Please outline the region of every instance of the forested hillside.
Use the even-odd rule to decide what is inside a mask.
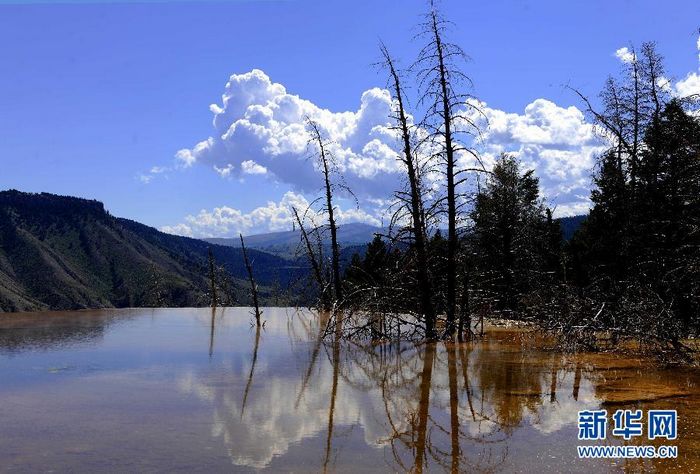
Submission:
[[[219,296],[222,304],[247,303],[248,295],[240,281],[246,276],[240,249],[210,244],[199,240],[165,234],[139,223],[110,216],[101,202],[44,193],[32,194],[11,190],[0,192],[0,311],[14,311],[108,307],[163,306],[200,306],[210,304],[207,255],[210,246],[217,265],[217,284],[222,286]],[[270,298],[272,292],[278,300],[306,269],[276,256],[253,250],[249,254],[254,263],[263,298]]]

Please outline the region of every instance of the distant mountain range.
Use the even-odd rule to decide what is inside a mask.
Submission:
[[[299,229],[295,230],[251,235],[245,237],[245,246],[287,258],[295,258],[302,237]],[[364,246],[374,238],[375,234],[386,234],[386,229],[362,223],[349,223],[338,226],[338,243],[344,247]],[[240,248],[240,238],[208,238],[203,240],[214,244]],[[330,247],[330,239],[328,231],[322,234],[323,245]]]
[[[113,307],[168,306],[205,306],[210,304],[208,273],[208,251],[211,247],[216,263],[230,276],[229,298],[239,304],[249,305],[247,277],[239,240],[234,238],[201,240],[167,234],[142,224],[110,215],[98,201],[42,193],[34,194],[11,190],[0,192],[0,311],[24,311]],[[305,255],[296,255],[301,236],[297,230],[245,236],[264,305],[301,304],[308,302],[303,283],[309,271]],[[376,233],[383,233],[382,228],[357,223],[340,225],[338,231],[342,260],[346,265],[355,251],[362,254]],[[561,219],[564,236],[569,238],[582,222],[583,216]]]

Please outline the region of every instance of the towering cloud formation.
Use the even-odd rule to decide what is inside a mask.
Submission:
[[[176,160],[179,167],[186,168],[199,164],[209,166],[221,176],[265,175],[290,186],[295,196],[317,192],[320,178],[309,155],[305,120],[308,116],[323,128],[346,182],[359,198],[362,210],[354,211],[355,215],[366,222],[377,222],[380,217],[374,209],[377,202],[391,198],[392,192],[400,186],[401,169],[395,157],[399,146],[390,121],[392,103],[388,91],[375,88],[363,92],[357,111],[331,112],[288,92],[282,84],[272,82],[263,71],[254,70],[247,73],[232,75],[226,85],[221,104],[212,106],[214,134],[191,147],[177,151]],[[563,108],[545,99],[537,99],[526,107],[523,114],[509,113],[480,104],[486,115],[477,118],[484,133],[476,147],[480,149],[487,167],[501,151],[517,154],[530,167],[536,169],[546,194],[558,207],[558,215],[585,212],[588,205],[589,176],[595,154],[602,150],[600,141],[594,134],[593,127],[576,107]],[[234,230],[270,230],[279,228],[274,221],[237,217],[258,213],[258,209],[269,209],[269,205],[246,213],[225,206],[188,217],[183,224],[164,228],[169,231],[197,235],[218,235]]]
[[[385,194],[387,174],[396,174],[398,168],[393,150],[395,139],[389,128],[390,122],[391,99],[387,91],[375,88],[362,93],[359,109],[354,112],[331,112],[288,92],[281,84],[273,83],[265,73],[258,69],[244,74],[232,75],[226,85],[221,105],[211,104],[215,134],[190,148],[178,151],[176,157],[181,167],[189,167],[199,163],[214,167],[221,175],[256,174],[271,173],[276,179],[289,184],[299,191],[312,192],[319,188],[319,180],[307,148],[308,136],[305,129],[305,121],[308,117],[320,124],[330,143],[341,170],[353,191],[364,196],[376,196]]]
[[[288,185],[290,189],[279,203],[271,202],[247,212],[225,206],[186,217],[184,223],[163,227],[164,231],[197,236],[228,235],[237,231],[247,232],[277,230],[291,226],[290,204],[304,207],[319,188],[320,176],[309,158],[308,137],[304,124],[307,117],[318,123],[326,135],[346,183],[359,198],[360,209],[339,210],[343,222],[360,221],[376,224],[380,222],[383,207],[391,200],[393,191],[400,187],[401,170],[395,155],[400,149],[390,118],[392,107],[390,94],[385,89],[375,88],[363,92],[356,111],[331,112],[288,92],[282,84],[272,82],[263,71],[255,69],[247,73],[232,75],[226,84],[221,103],[209,106],[213,116],[213,132],[211,136],[176,153],[176,167],[184,169],[197,165],[207,166],[224,178],[254,175],[263,176]],[[506,152],[516,155],[539,176],[545,197],[558,216],[585,213],[589,207],[590,179],[596,155],[604,151],[605,145],[593,126],[576,106],[562,107],[542,97],[527,105],[522,113],[507,112],[478,103],[484,114],[470,117],[481,126],[482,136],[473,146],[481,152],[484,164],[489,168],[499,153]],[[700,93],[700,73],[694,71],[669,86],[675,96],[685,97]],[[145,185],[167,168],[154,167],[150,172],[137,176]],[[625,46],[614,52],[621,62],[631,62],[633,53]]]
[[[594,126],[586,121],[583,113],[577,108],[572,106],[565,108],[545,99],[537,99],[525,107],[523,114],[509,113],[488,107],[485,103],[480,104],[484,115],[480,120],[483,133],[483,154],[486,162],[492,162],[499,153],[506,152],[518,156],[526,168],[535,170],[548,203],[555,207],[556,215],[572,215],[586,212],[588,208],[588,196],[590,192],[590,178],[596,155],[602,152],[605,147]]]

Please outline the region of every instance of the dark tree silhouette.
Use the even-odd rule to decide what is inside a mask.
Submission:
[[[639,56],[632,47],[620,80],[609,79],[601,95],[604,109],[596,111],[583,93],[578,93],[599,125],[612,140],[610,147],[598,160],[591,199],[594,205],[586,221],[567,246],[567,275],[577,287],[574,305],[580,308],[577,320],[566,325],[587,329],[586,340],[595,340],[590,332],[603,329],[612,331],[614,344],[621,337],[634,338],[665,355],[675,354],[687,359],[687,348],[679,341],[683,335],[698,330],[698,263],[700,259],[699,223],[700,219],[700,121],[689,112],[689,98],[671,99],[665,84],[663,62],[653,43],[644,43]]]
[[[296,208],[292,206],[292,210],[296,222],[299,227],[303,243],[305,247],[306,254],[313,271],[313,276],[318,289],[319,295],[320,308],[324,310],[330,309],[330,300],[328,296],[328,286],[325,280],[322,265],[321,247],[319,245],[319,256],[317,257],[315,253],[308,233],[304,226]]]
[[[331,181],[331,174],[335,169],[335,161],[332,153],[328,148],[327,144],[323,137],[318,124],[311,119],[307,119],[307,123],[308,129],[311,135],[311,142],[317,149],[317,157],[324,176],[325,206],[325,210],[328,215],[328,221],[331,238],[331,253],[332,255],[331,266],[333,282],[334,295],[336,302],[341,302],[343,297],[342,285],[340,269],[340,254],[337,236],[337,229],[333,201],[333,187]]]
[[[259,304],[258,291],[257,285],[254,278],[252,265],[249,259],[242,234],[239,234],[241,245],[243,255],[245,264],[249,279],[254,307],[256,323],[257,328],[261,326],[261,313]]]
[[[556,255],[561,244],[560,235],[551,229],[551,214],[543,207],[539,194],[539,181],[532,170],[523,172],[517,159],[509,155],[502,155],[496,163],[484,189],[478,195],[472,217],[474,222],[473,237],[478,262],[480,287],[487,292],[486,299],[493,299],[496,308],[512,312],[518,310],[522,297],[538,285],[548,283],[543,277],[551,264],[552,254]]]
[[[407,209],[410,221],[407,231],[411,234],[416,256],[417,283],[419,295],[420,315],[424,318],[426,338],[432,339],[436,337],[435,328],[435,315],[432,300],[432,286],[428,266],[426,226],[424,215],[423,191],[420,176],[421,165],[418,161],[413,145],[414,135],[410,127],[404,101],[404,97],[400,75],[386,47],[382,43],[381,48],[385,66],[388,70],[390,75],[389,84],[395,104],[394,118],[401,135],[401,141],[403,149],[399,159],[405,167],[409,191],[395,194],[402,205],[394,215],[395,220],[401,221]]]
[[[426,40],[426,44],[422,49],[415,64],[418,73],[422,94],[421,101],[429,110],[423,124],[429,132],[430,143],[434,150],[434,157],[439,160],[446,183],[446,196],[438,202],[446,207],[448,233],[447,237],[446,296],[445,310],[446,320],[445,337],[452,337],[457,329],[456,321],[457,307],[457,262],[459,246],[459,239],[457,234],[458,214],[464,203],[461,202],[459,188],[466,178],[463,174],[470,169],[460,168],[457,162],[459,153],[465,153],[480,162],[479,158],[475,151],[459,144],[458,135],[478,135],[478,128],[472,117],[480,112],[470,95],[459,90],[473,85],[471,79],[459,69],[459,63],[468,59],[463,50],[457,45],[446,40],[446,34],[450,23],[441,16],[432,0],[430,10],[421,26],[421,37]]]

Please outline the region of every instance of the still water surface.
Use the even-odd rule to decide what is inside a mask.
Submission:
[[[251,324],[250,310],[242,308],[216,309],[146,309],[0,315],[0,471],[243,472],[262,470],[293,472],[400,472],[404,471],[531,472],[653,471],[690,472],[700,469],[700,374],[694,369],[660,369],[640,360],[602,354],[567,355],[533,348],[536,338],[520,330],[490,329],[481,343],[420,345],[394,343],[370,346],[319,337],[325,321],[311,312],[272,307],[264,310],[265,328],[259,332]],[[577,411],[601,407],[611,412],[619,408],[672,409],[679,410],[678,460],[593,461],[577,459]],[[608,444],[623,442],[608,437]]]

